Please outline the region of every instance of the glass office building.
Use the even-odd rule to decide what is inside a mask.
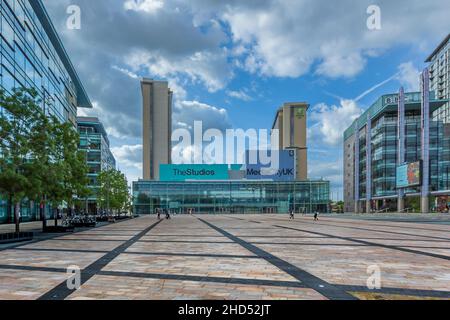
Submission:
[[[211,214],[232,213],[240,214],[249,213],[287,213],[291,209],[298,213],[309,213],[317,211],[324,213],[329,212],[330,187],[329,181],[297,181],[287,182],[239,180],[233,181],[206,181],[167,182],[147,181],[133,182],[133,195],[134,213],[139,214],[154,214],[157,209],[167,209],[177,213],[187,213],[189,209],[193,209],[195,213],[207,213]]]
[[[103,125],[98,118],[92,117],[77,117],[78,130],[80,137],[79,149],[85,151],[86,151],[87,162],[89,169],[88,178],[89,176],[89,187],[92,192],[91,196],[86,201],[85,210],[92,214],[96,214],[98,209],[97,204],[97,195],[99,187],[97,179],[99,174],[104,171],[115,169],[116,165],[115,159],[110,149],[110,143],[106,132]]]
[[[399,94],[390,94],[381,97],[344,132],[344,179],[345,211],[350,212],[367,210],[364,204],[369,201],[371,210],[396,209],[399,192],[397,185],[397,168],[399,164]],[[448,100],[435,99],[435,93],[430,92],[429,152],[430,161],[429,168],[429,187],[431,196],[437,197],[450,195],[450,125],[441,118],[433,116]],[[422,127],[421,106],[422,100],[420,92],[405,93],[404,128],[405,132],[404,147],[404,163],[414,163],[422,160]],[[403,190],[407,198],[420,198],[421,186],[414,186]],[[370,137],[370,152],[368,152],[368,137]],[[370,155],[369,168],[367,159]],[[369,193],[367,186],[371,188]],[[420,202],[416,201],[418,207]]]
[[[23,87],[34,88],[43,102],[42,107],[45,114],[54,115],[63,122],[71,122],[76,130],[76,123],[77,107],[92,108],[91,103],[52,23],[41,0],[0,0],[0,88],[10,93],[15,88]],[[23,205],[21,212],[22,221],[30,221],[38,219],[39,214],[37,209],[38,205],[31,202]],[[8,201],[0,197],[0,222],[13,222]],[[0,112],[4,112],[1,107]]]

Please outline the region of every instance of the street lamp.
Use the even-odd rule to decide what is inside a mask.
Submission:
[[[88,156],[90,149],[90,143],[88,135],[88,131],[87,130],[85,131],[86,137],[87,148],[86,151],[86,165],[88,165]],[[85,210],[87,216],[89,213],[88,200],[88,196],[86,193]]]

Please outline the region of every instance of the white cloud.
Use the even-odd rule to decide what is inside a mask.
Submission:
[[[164,6],[164,2],[161,0],[127,0],[124,4],[124,10],[143,11],[149,13],[154,13],[156,12]]]
[[[229,26],[232,34],[233,47],[231,51],[240,61],[236,64],[250,72],[266,76],[287,77],[296,77],[304,75],[312,70],[316,74],[331,78],[352,77],[363,71],[368,58],[375,57],[395,46],[412,44],[419,50],[425,50],[424,55],[445,35],[450,26],[448,15],[448,0],[437,0],[424,3],[423,0],[395,1],[381,1],[379,5],[382,13],[382,21],[381,30],[374,31],[367,29],[366,22],[369,16],[366,11],[369,5],[373,4],[373,0],[341,0],[338,5],[330,5],[329,1],[305,0],[285,0],[208,2],[203,0],[191,0],[193,15],[202,17],[203,21],[208,21],[208,16],[217,17]]]
[[[239,100],[246,101],[250,101],[254,99],[245,92],[243,90],[235,91],[228,90],[227,93],[228,96]]]
[[[187,56],[173,57],[170,59],[160,52],[156,51],[137,50],[128,55],[125,61],[135,72],[141,69],[145,70],[149,73],[158,77],[165,78],[177,78],[181,76],[186,76],[194,83],[203,83],[210,92],[215,92],[225,87],[233,75],[226,61],[226,50],[218,50],[214,52],[203,52],[199,51]]]
[[[355,120],[359,117],[362,112],[354,100],[341,100],[339,106],[334,105],[330,106],[323,103],[317,105],[312,108],[311,119],[317,123],[308,129],[312,139],[319,140],[319,139],[329,146],[338,146],[342,141],[343,137],[343,133],[351,124]]]
[[[142,145],[138,144],[136,145],[123,145],[119,147],[115,147],[111,148],[113,154],[116,159],[116,162],[121,166],[129,167],[137,169],[142,171]]]
[[[397,80],[404,86],[406,92],[411,91],[409,92],[415,91],[419,91],[420,83],[420,71],[414,66],[412,62],[402,63],[398,68],[399,72],[397,76]]]

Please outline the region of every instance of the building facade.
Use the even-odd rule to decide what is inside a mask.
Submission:
[[[308,169],[307,165],[308,161],[307,156],[307,113],[309,106],[307,103],[302,102],[298,103],[286,103],[278,110],[273,124],[272,129],[279,129],[279,148],[284,150],[291,149],[296,150],[297,161],[296,166],[296,179],[302,181],[307,180],[307,175]],[[272,133],[272,142],[274,138]]]
[[[430,81],[430,90],[434,92],[437,99],[450,99],[450,33],[439,45],[427,59],[426,62],[429,63]],[[444,107],[441,108],[432,116],[436,118],[442,119],[446,122],[450,122],[450,105],[448,102]]]
[[[440,197],[450,195],[450,125],[441,119],[432,119],[431,116],[443,107],[448,100],[436,99],[434,92],[429,92],[429,100],[420,92],[405,93],[401,89],[399,94],[383,95],[344,132],[344,179],[345,211],[350,212],[369,212],[373,211],[414,209],[418,211],[428,212],[430,208],[435,208]],[[399,188],[398,170],[400,166],[408,163],[421,163],[421,180],[418,185],[405,188]],[[421,110],[428,110],[424,115]],[[425,204],[424,197],[429,203]]]
[[[134,214],[154,214],[157,209],[167,209],[177,213],[188,213],[188,209],[193,209],[195,213],[219,214],[224,213],[242,214],[261,213],[287,213],[291,209],[298,213],[309,213],[317,211],[324,213],[329,212],[330,187],[327,181],[280,182],[266,181],[201,181],[169,182],[139,181],[133,183],[133,196]]]
[[[170,164],[171,160],[172,146],[171,142],[172,128],[172,104],[173,96],[172,92],[169,88],[167,81],[159,81],[147,79],[141,80],[141,86],[143,101],[143,178],[146,180],[159,180],[159,166],[162,164]]]
[[[41,0],[0,0],[0,88],[10,94],[14,88],[26,87],[35,89],[43,102],[42,105],[43,111],[47,114],[55,116],[63,122],[71,122],[76,129],[76,122],[77,108],[82,107],[91,108],[92,106],[88,96],[70,60]],[[21,211],[22,221],[31,221],[39,219],[38,203],[24,202]],[[0,197],[0,223],[13,223],[12,209],[8,200]],[[1,105],[0,112],[3,112]]]
[[[89,187],[91,190],[91,196],[87,199],[85,199],[85,210],[89,213],[96,214],[99,207],[97,203],[97,196],[99,189],[99,185],[97,179],[99,174],[103,171],[111,170],[116,168],[116,161],[110,149],[110,143],[106,132],[102,124],[98,118],[92,117],[77,117],[78,130],[80,137],[80,143],[79,148],[86,152],[86,159],[89,169],[88,178],[89,176]]]

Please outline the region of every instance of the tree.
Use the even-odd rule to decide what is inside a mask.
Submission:
[[[120,212],[125,210],[129,210],[130,204],[130,196],[127,179],[125,175],[119,171],[113,169],[111,170],[105,170],[100,173],[98,177],[99,190],[97,199],[99,204],[102,208],[106,208],[108,212],[112,209],[117,211],[115,212]]]
[[[48,117],[39,106],[40,101],[35,90],[22,88],[14,90],[11,96],[0,90],[0,105],[4,108],[0,114],[0,192],[8,195],[14,206],[14,214],[16,226],[16,232],[20,232],[20,210],[21,202],[24,198],[41,201],[41,207],[48,201],[56,210],[64,201],[71,207],[75,197],[85,195],[89,192],[88,186],[88,167],[83,153],[78,150],[79,136],[73,125],[69,123],[62,123],[54,116]],[[41,215],[44,227],[46,218],[41,208]],[[57,213],[54,219],[57,225]]]
[[[35,89],[15,89],[11,95],[6,94],[4,90],[0,90],[0,105],[4,108],[0,114],[0,192],[7,194],[14,206],[15,231],[19,234],[20,228],[20,209],[22,199],[26,197],[30,199],[34,199],[39,191],[41,185],[35,171],[38,162],[33,161],[33,147],[31,141],[38,124],[38,120],[41,110],[39,107],[39,102]]]
[[[49,176],[53,181],[45,185],[44,189],[53,208],[56,212],[55,217],[55,227],[57,224],[57,218],[59,214],[59,207],[63,202],[67,203],[69,208],[73,208],[75,197],[86,196],[89,194],[87,173],[89,169],[86,163],[84,152],[78,150],[79,138],[79,134],[70,123],[60,123],[55,117],[51,117],[50,135],[52,139],[53,143],[49,149],[50,157],[49,170],[53,173]]]

